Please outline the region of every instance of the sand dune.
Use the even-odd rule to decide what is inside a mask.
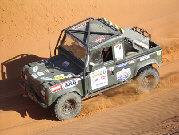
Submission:
[[[134,0],[136,1],[129,0],[123,1],[115,0],[111,1],[103,0],[88,0],[84,1],[78,0],[70,1],[56,0],[46,1],[42,0],[30,1],[26,0],[22,1],[14,0],[0,0],[0,60],[1,66],[0,70],[1,74],[0,87],[0,134],[4,135],[11,134],[100,134],[164,134],[177,132],[179,129],[178,115],[179,115],[179,55],[179,17],[178,0],[163,1],[157,0]],[[56,120],[51,114],[50,109],[45,110],[38,105],[27,98],[22,97],[23,92],[18,85],[18,80],[17,78],[20,73],[20,69],[27,63],[49,57],[49,44],[52,52],[58,38],[60,30],[89,16],[96,17],[105,17],[120,27],[135,26],[137,25],[146,29],[152,34],[152,39],[163,47],[163,65],[159,69],[161,79],[157,88],[151,93],[138,94],[134,82],[127,85],[112,89],[87,100],[84,100],[82,110],[78,117],[73,119],[61,122]]]

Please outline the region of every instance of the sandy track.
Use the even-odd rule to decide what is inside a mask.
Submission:
[[[0,52],[1,74],[2,80],[0,80],[0,134],[36,134],[40,133],[45,134],[57,134],[61,133],[66,134],[89,134],[93,133],[98,134],[132,134],[130,133],[141,134],[145,133],[152,134],[164,134],[168,132],[176,130],[178,122],[172,122],[177,120],[179,101],[178,102],[179,92],[179,59],[179,12],[177,0],[165,1],[160,2],[159,0],[152,1],[144,0],[138,0],[134,2],[128,0],[122,1],[114,0],[113,2],[100,0],[83,1],[77,0],[69,3],[69,1],[48,1],[38,0],[33,2],[29,1],[25,1],[21,2],[17,0],[12,1],[8,0],[0,0]],[[155,92],[139,95],[136,93],[134,84],[130,84],[117,88],[111,90],[83,102],[83,107],[80,115],[76,118],[62,122],[57,121],[51,114],[49,109],[47,110],[41,108],[35,103],[28,99],[22,97],[22,91],[18,85],[17,77],[23,65],[29,62],[38,60],[49,55],[49,44],[54,47],[60,30],[69,25],[87,17],[92,16],[96,17],[103,16],[122,27],[138,25],[147,29],[152,35],[152,39],[161,45],[163,49],[163,65],[159,70],[161,76],[161,80]],[[46,131],[50,128],[52,130]]]
[[[164,134],[178,132],[179,127],[179,123],[178,119],[179,115],[179,69],[179,60],[175,60],[177,61],[164,65],[160,70],[161,75],[161,79],[157,89],[151,93],[146,93],[142,95],[138,95],[134,92],[135,86],[129,84],[121,88],[116,88],[90,100],[94,100],[93,102],[87,101],[83,106],[84,108],[78,118],[81,119],[75,119],[64,124],[60,125],[56,128],[42,132],[43,135],[50,134],[112,134]],[[171,119],[176,122],[173,122],[170,126],[168,121]],[[166,70],[170,68],[172,69],[170,71]],[[87,115],[84,118],[83,113]],[[96,114],[97,110],[99,113]]]
[[[174,88],[176,89],[171,89],[172,92],[169,92],[161,93],[158,95],[152,96],[144,100],[141,100],[137,102],[117,108],[111,109],[104,112],[99,113],[90,117],[78,120],[71,123],[67,123],[66,125],[60,126],[58,128],[52,129],[41,134],[44,134],[42,135],[55,134],[74,134],[78,135],[87,134],[127,134],[131,135],[132,134],[145,134],[149,133],[154,134],[157,132],[158,126],[161,122],[178,115],[179,107],[178,105],[179,101],[178,94],[179,96],[179,89]],[[176,131],[179,127],[179,122],[175,127],[173,131]],[[169,132],[165,131],[165,134]]]

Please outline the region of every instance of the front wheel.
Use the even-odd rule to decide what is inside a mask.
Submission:
[[[72,118],[76,117],[79,112],[80,112],[81,108],[81,101],[82,103],[80,95],[76,94],[78,93],[71,92],[73,93],[68,93],[62,96],[57,100],[55,105],[54,106],[54,112],[56,116],[59,120],[63,120]]]
[[[138,88],[141,89],[145,89],[149,91],[150,91],[156,88],[157,85],[159,81],[159,73],[156,68],[155,68],[151,66],[147,66],[142,68],[141,68],[138,73],[136,81],[137,81]]]

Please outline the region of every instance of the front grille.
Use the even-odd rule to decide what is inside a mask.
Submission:
[[[26,76],[27,83],[28,87],[32,89],[34,93],[40,97],[42,96],[40,92],[41,88],[39,83],[35,80],[33,79],[31,75],[27,73]]]

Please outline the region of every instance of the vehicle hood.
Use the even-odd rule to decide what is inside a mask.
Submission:
[[[79,74],[84,71],[77,66],[77,65],[68,59],[66,58],[62,55],[59,55],[52,57],[48,59],[44,59],[40,61],[36,62],[30,63],[24,67],[24,71],[28,72],[33,78],[41,83],[48,82],[55,82],[57,81],[58,83],[61,82],[68,80],[74,76]]]

